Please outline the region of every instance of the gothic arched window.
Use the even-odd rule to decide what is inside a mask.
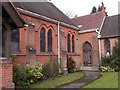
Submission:
[[[74,53],[75,49],[74,37],[74,35],[72,35],[72,53]]]
[[[70,34],[68,34],[67,43],[68,52],[70,52]]]
[[[40,31],[40,50],[41,52],[45,52],[46,50],[45,49],[46,43],[45,30],[43,27]]]
[[[105,39],[104,42],[104,48],[105,54],[110,54],[110,40],[109,39]]]

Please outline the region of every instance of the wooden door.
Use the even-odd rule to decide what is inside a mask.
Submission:
[[[86,66],[92,66],[92,47],[90,43],[86,42],[85,42],[83,46],[83,65]]]

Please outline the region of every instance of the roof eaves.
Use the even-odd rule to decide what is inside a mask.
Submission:
[[[120,35],[112,35],[110,36],[101,36],[100,39],[109,38],[113,38],[120,37]]]
[[[97,32],[95,31],[99,30],[99,28],[94,28],[96,29],[91,29],[80,31],[79,30],[79,34],[92,32]]]
[[[27,10],[22,9],[17,7],[17,10],[21,13],[27,14],[35,17],[44,19],[55,23],[59,23],[65,26],[72,28],[76,30],[80,30],[80,28],[76,26],[65,23],[51,18],[38,14]]]
[[[23,25],[27,24],[25,22],[20,15],[16,10],[14,6],[11,2],[4,2],[3,4],[2,2],[2,6],[6,9],[4,10],[8,10],[7,11],[10,15],[13,20],[17,26],[18,27],[20,28],[25,26]],[[8,7],[9,8],[13,8],[11,9],[12,11],[9,11]],[[14,15],[12,13],[13,12],[16,14]],[[17,19],[14,17],[15,16],[17,17]],[[19,23],[18,24],[18,22],[19,22]]]

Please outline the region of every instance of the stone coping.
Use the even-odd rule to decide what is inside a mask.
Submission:
[[[4,57],[0,57],[0,61],[11,61],[11,58]]]

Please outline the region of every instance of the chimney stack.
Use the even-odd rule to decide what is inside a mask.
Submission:
[[[78,17],[77,14],[73,17],[76,18]]]
[[[105,11],[104,4],[102,1],[102,11]]]
[[[105,10],[104,3],[102,1],[102,10],[103,12],[104,10],[105,16],[107,16],[107,12]]]

